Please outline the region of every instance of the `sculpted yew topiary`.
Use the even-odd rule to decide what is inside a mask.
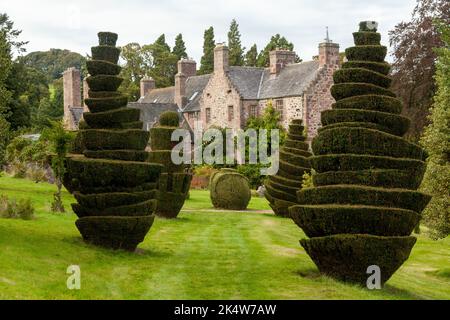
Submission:
[[[172,154],[172,149],[177,142],[171,141],[172,133],[179,128],[179,116],[177,112],[170,111],[162,113],[159,120],[159,126],[153,127],[150,131],[150,146],[152,151],[149,154],[149,161],[164,165],[164,171],[160,176],[158,205],[156,211],[156,215],[167,218],[176,218],[184,204],[189,191],[192,178],[192,174],[189,167],[184,164],[174,164],[171,158]]]
[[[310,172],[310,164],[308,158],[312,155],[308,150],[308,145],[305,141],[304,128],[300,119],[295,119],[289,126],[289,132],[285,144],[280,151],[279,170],[277,174],[269,177],[265,183],[266,190],[265,195],[276,215],[280,216],[289,217],[288,208],[296,204],[296,192],[301,188],[302,182],[302,178],[304,174]]]
[[[83,113],[84,120],[78,135],[80,140],[78,144],[82,154],[72,155],[66,161],[67,167],[64,183],[67,189],[73,194],[77,201],[72,207],[78,218],[76,225],[86,242],[114,249],[123,249],[133,251],[139,243],[143,241],[154,220],[154,214],[157,204],[157,187],[162,165],[147,162],[148,154],[144,151],[150,134],[142,130],[143,124],[139,119],[140,115],[138,110],[127,107],[127,97],[117,91],[122,79],[117,76],[121,70],[117,63],[120,51],[116,46],[117,34],[102,31],[99,36],[100,45],[92,48],[92,60],[86,64],[90,75],[87,79],[90,88],[89,97],[85,100],[90,112]]]
[[[289,208],[291,216],[310,238],[301,240],[301,244],[318,267],[320,271],[341,280],[365,284],[369,276],[366,272],[369,266],[374,265],[380,267],[382,283],[386,282],[392,275],[408,258],[416,239],[410,235],[418,223],[422,211],[430,200],[429,196],[416,191],[420,184],[424,173],[426,155],[422,148],[402,138],[409,126],[409,120],[401,115],[401,103],[389,89],[391,80],[387,75],[390,67],[384,60],[386,48],[380,45],[380,36],[372,23],[360,23],[360,31],[354,33],[355,46],[346,50],[347,61],[334,75],[334,85],[331,92],[336,101],[331,110],[323,111],[321,117],[323,126],[312,143],[313,154],[310,161],[317,174],[313,175],[314,187],[297,191],[297,205]]]
[[[251,192],[249,183],[246,177],[242,175],[235,170],[226,168],[211,174],[209,188],[210,186],[210,196],[212,203],[215,208],[235,210],[244,210],[246,209],[251,198]]]

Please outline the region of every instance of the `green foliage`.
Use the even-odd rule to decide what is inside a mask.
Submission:
[[[10,132],[10,125],[2,115],[0,115],[0,172],[2,171],[1,169],[5,162],[6,148],[9,140]]]
[[[177,35],[175,39],[175,44],[172,50],[172,53],[176,55],[178,60],[180,60],[184,58],[188,58],[188,56],[186,52],[186,48],[185,43],[182,37],[182,35],[181,33]]]
[[[257,61],[257,66],[260,67],[268,67],[270,63],[269,54],[269,52],[274,50],[278,48],[279,49],[284,49],[293,51],[294,49],[294,45],[290,42],[284,37],[283,37],[279,34],[275,34],[277,35],[272,36],[269,42],[263,50],[259,53]],[[301,62],[301,60],[297,55],[296,60],[296,62]]]
[[[386,282],[408,257],[416,238],[409,236],[418,224],[420,214],[431,199],[429,195],[416,191],[420,184],[424,173],[426,153],[421,147],[400,137],[408,130],[409,120],[399,115],[402,104],[389,89],[390,79],[384,75],[388,69],[385,62],[386,47],[379,45],[380,34],[364,29],[366,25],[363,21],[360,32],[354,34],[356,46],[346,49],[347,58],[352,62],[344,64],[344,68],[335,73],[331,93],[337,101],[330,109],[321,113],[322,127],[312,143],[313,156],[310,161],[313,168],[317,171],[312,177],[313,186],[297,191],[297,204],[289,208],[291,216],[311,239],[301,240],[301,244],[321,272],[342,280],[366,285],[368,266],[375,264],[381,268],[382,283]],[[284,169],[282,161],[279,168]]]
[[[177,112],[173,111],[166,111],[161,114],[159,120],[159,124],[162,126],[177,127],[175,128],[179,127],[179,121],[180,123],[179,115]]]
[[[230,66],[240,66],[244,65],[244,52],[245,48],[241,45],[241,35],[239,31],[239,26],[235,19],[233,19],[230,25],[230,28],[228,34],[229,61]]]
[[[246,209],[251,198],[251,193],[248,180],[234,169],[221,169],[221,170],[213,174],[210,181],[210,195],[212,203],[215,208],[219,208],[233,210],[244,210]]]
[[[173,132],[179,128],[179,116],[177,112],[167,111],[161,114],[158,127],[154,127],[150,129],[150,146],[152,151],[149,153],[148,162],[160,164],[164,166],[164,173],[161,174],[159,182],[159,189],[158,205],[156,209],[156,214],[165,218],[176,218],[180,212],[185,202],[187,193],[188,194],[193,174],[190,171],[188,166],[184,164],[174,164],[172,160],[173,150],[173,146],[178,143],[170,140]]]
[[[254,44],[247,52],[245,55],[244,64],[246,66],[252,67],[256,67],[257,65],[257,63],[258,53],[256,44]]]
[[[14,219],[30,220],[34,219],[34,215],[35,209],[30,199],[21,199],[17,201],[16,199],[9,199],[6,196],[0,195],[0,217]]]
[[[171,52],[169,45],[165,41],[165,37],[163,33],[152,45],[144,46],[145,50],[150,52],[152,56],[153,60],[153,64],[151,69],[149,75],[155,80],[156,86],[160,88],[167,87],[174,85],[174,77],[177,72],[177,65],[178,59],[177,55]]]
[[[294,148],[284,145],[281,149],[279,155],[279,170],[277,174],[273,176],[269,176],[265,182],[266,190],[265,195],[276,215],[289,217],[288,208],[293,205],[296,200],[296,193],[301,187],[300,179],[295,179],[307,175],[310,171],[310,165],[309,158],[312,154],[301,149]],[[291,141],[298,141],[303,143],[306,139],[304,132],[304,128],[300,119],[295,119],[290,125],[288,136]]]
[[[450,86],[450,29],[448,25],[442,21],[436,21],[444,46],[436,50],[438,57],[435,79],[437,88],[432,109],[429,117],[430,125],[426,127],[423,135],[421,139],[421,143],[430,155],[427,161],[427,168],[422,186],[422,190],[433,195],[432,200],[424,212],[424,216],[423,223],[429,227],[431,237],[435,239],[444,238],[450,234],[450,123],[450,94],[449,90]]]
[[[214,30],[212,26],[205,30],[204,35],[203,51],[203,55],[201,58],[201,65],[198,74],[202,75],[203,74],[208,74],[213,72],[214,68],[214,49],[215,47]]]

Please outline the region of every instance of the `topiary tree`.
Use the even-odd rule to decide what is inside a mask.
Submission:
[[[408,128],[409,120],[400,115],[402,104],[389,89],[391,80],[388,76],[389,64],[384,62],[386,47],[380,45],[380,36],[373,23],[362,23],[360,31],[353,34],[356,46],[346,49],[347,62],[334,75],[334,85],[330,91],[336,100],[331,109],[323,112],[321,117],[323,126],[312,144],[313,156],[310,163],[317,173],[313,177],[314,187],[300,190],[297,194],[298,205],[289,208],[292,218],[310,238],[301,240],[301,244],[318,267],[320,271],[341,280],[365,284],[368,278],[367,267],[377,265],[381,271],[381,282],[385,283],[408,258],[417,238],[410,236],[419,221],[421,213],[431,197],[416,191],[423,177],[426,155],[421,147],[401,138]]]
[[[312,154],[308,151],[309,145],[305,142],[304,127],[301,119],[295,119],[289,126],[289,130],[287,138],[284,145],[280,151],[279,170],[277,175],[269,176],[265,183],[266,190],[265,195],[276,215],[280,216],[289,217],[288,208],[296,204],[296,192],[302,187],[302,179],[304,174],[310,172],[310,167],[309,158]]]
[[[156,215],[167,218],[176,218],[184,204],[189,191],[192,178],[192,174],[189,167],[184,164],[175,165],[171,158],[173,146],[178,143],[171,141],[172,133],[179,128],[179,116],[177,112],[170,111],[162,113],[159,120],[159,126],[153,127],[150,131],[150,145],[152,150],[149,154],[149,161],[164,165],[164,171],[161,175],[160,179],[158,205],[156,211]]]
[[[247,178],[240,174],[234,169],[225,168],[212,174],[210,180],[210,196],[212,203],[215,208],[234,210],[244,210],[246,209],[251,198],[250,186]]]
[[[89,97],[85,101],[89,109],[83,116],[85,122],[79,132],[82,141],[83,155],[70,155],[66,161],[67,167],[64,182],[67,189],[73,194],[77,201],[72,207],[79,218],[75,223],[86,242],[114,249],[123,249],[133,251],[139,243],[143,241],[154,220],[154,213],[157,203],[157,185],[162,166],[146,162],[148,154],[145,150],[149,137],[149,132],[142,130],[143,124],[140,120],[140,110],[127,107],[127,97],[116,91],[122,80],[119,76],[120,68],[117,63],[121,49],[115,47],[117,34],[102,31],[99,35],[99,46],[92,47],[92,60],[86,63],[90,75],[87,79],[90,88]]]

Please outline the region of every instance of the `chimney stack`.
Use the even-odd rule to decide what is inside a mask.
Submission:
[[[154,79],[150,77],[145,77],[147,78],[143,78],[140,83],[140,94],[141,98],[146,96],[152,89],[155,89],[155,83]]]
[[[196,75],[197,70],[195,61],[191,59],[183,59],[179,60],[177,65],[178,69],[178,73],[182,73],[183,74],[188,78]]]
[[[64,105],[64,116],[66,128],[69,130],[76,130],[76,124],[72,122],[71,108],[78,108],[82,107],[81,96],[81,75],[79,70],[73,67],[66,70],[63,74]]]
[[[293,51],[289,50],[285,50],[275,49],[277,50],[270,51],[269,55],[270,61],[270,71],[271,77],[276,77],[280,72],[286,65],[295,63],[296,55],[297,54]]]
[[[328,26],[326,29],[326,37],[324,42],[319,44],[319,67],[328,66],[339,66],[340,62],[339,48],[339,44],[331,42],[333,41],[329,39]]]
[[[227,46],[223,43],[219,43],[221,44],[217,44],[214,50],[214,72],[228,72],[229,70],[229,50]]]
[[[175,87],[174,100],[175,104],[177,104],[179,108],[183,108],[186,104],[187,103],[186,90],[186,82],[187,78],[185,74],[183,73],[178,72],[175,76]]]

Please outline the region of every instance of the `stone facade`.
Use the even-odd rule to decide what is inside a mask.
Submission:
[[[77,130],[80,119],[83,111],[83,107],[81,99],[81,76],[80,71],[75,68],[68,68],[63,74],[64,105],[64,124],[67,130]]]
[[[164,109],[171,110],[177,109],[183,120],[183,125],[193,130],[199,123],[203,129],[215,127],[238,129],[243,128],[250,117],[261,116],[269,102],[282,113],[282,126],[287,128],[292,119],[303,119],[308,131],[308,142],[315,136],[320,125],[320,115],[323,110],[329,109],[334,101],[330,93],[330,88],[333,83],[332,75],[339,67],[339,46],[328,39],[319,45],[319,54],[317,60],[295,63],[296,54],[292,51],[278,49],[270,52],[270,66],[265,68],[229,66],[229,51],[225,44],[218,44],[214,51],[214,72],[208,75],[196,75],[196,62],[190,59],[183,59],[178,62],[178,72],[175,78],[175,86],[167,88],[155,88],[155,80],[145,77],[141,82],[141,97],[137,103],[130,103],[130,107],[138,107],[142,109],[153,109],[147,112],[149,119],[141,118],[146,129],[150,128]],[[80,114],[81,98],[75,93],[79,91],[80,75],[77,70],[69,69],[64,74],[65,103],[64,107],[67,127],[72,130],[77,128],[77,120],[81,119],[82,110]],[[88,89],[84,88],[85,95]]]

